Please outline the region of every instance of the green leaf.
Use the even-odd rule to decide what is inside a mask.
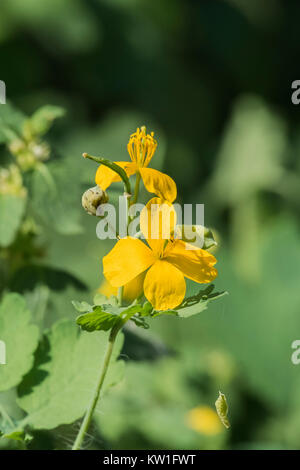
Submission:
[[[17,403],[28,415],[23,422],[23,426],[27,425],[37,429],[51,429],[63,424],[69,424],[82,417],[93,392],[107,345],[107,335],[103,332],[96,332],[92,333],[80,332],[73,322],[64,320],[55,324],[52,328],[44,337],[37,352],[35,365],[28,375],[24,379],[18,390],[19,397]],[[123,361],[117,361],[123,342],[123,336],[119,334],[116,343],[108,373],[104,383],[103,394],[107,391],[110,387],[121,380],[123,373]]]
[[[30,324],[31,314],[27,307],[24,299],[20,294],[10,293],[5,295],[0,305],[0,339],[4,342],[6,349],[6,364],[0,366],[0,391],[6,390],[19,384],[23,377],[32,367],[34,360],[33,355],[38,343],[38,330],[37,326]]]
[[[200,291],[197,295],[190,297],[185,300],[181,306],[176,309],[179,317],[187,318],[191,316],[199,313],[207,309],[210,302],[228,294],[226,291],[218,292],[213,293],[214,285],[211,285],[206,288]]]
[[[66,235],[74,234],[78,234],[82,232],[82,228],[79,221],[80,215],[77,197],[74,191],[74,181],[77,181],[76,168],[71,166],[61,165],[58,161],[53,161],[46,164],[40,163],[31,175],[29,180],[30,190],[30,203],[34,211],[43,222],[48,226],[55,229],[59,233]]]
[[[109,304],[113,306],[118,306],[118,300],[116,296],[113,296],[107,297],[103,294],[99,293],[96,293],[93,300],[94,301],[94,305],[97,306],[105,304]]]
[[[149,329],[149,325],[145,320],[143,317],[136,316],[132,316],[134,317],[131,317],[131,321],[133,321],[134,322],[136,326],[146,329]]]
[[[24,198],[13,195],[7,194],[1,194],[0,197],[0,246],[7,247],[13,242],[17,232],[22,220],[25,208],[26,202]]]
[[[72,304],[77,311],[82,313],[91,312],[93,311],[93,306],[84,301],[81,302],[77,301],[73,300],[75,301],[72,301]]]
[[[20,430],[16,430],[9,433],[5,434],[2,435],[3,438],[10,439],[23,442],[27,442],[32,440],[33,438],[33,436],[22,429]]]
[[[153,309],[152,305],[147,301],[142,305],[140,304],[132,305],[128,307],[119,307],[117,299],[114,295],[109,298],[101,294],[97,294],[94,298],[95,305],[93,306],[85,302],[72,301],[72,303],[76,310],[82,314],[77,317],[76,322],[84,330],[91,332],[91,331],[100,330],[108,331],[119,323],[129,320],[133,321],[136,325],[145,329],[149,328],[143,317],[151,316]]]
[[[118,315],[104,311],[99,305],[93,312],[83,314],[77,317],[76,322],[83,330],[91,332],[97,330],[102,330],[107,331],[111,329],[115,326],[122,321]]]
[[[29,137],[40,136],[46,134],[52,125],[54,120],[65,115],[65,111],[63,108],[56,106],[49,105],[45,105],[36,111],[24,124],[24,130],[25,136]]]
[[[134,315],[140,312],[144,308],[140,305],[136,305],[127,307],[119,307],[112,305],[108,304],[104,304],[101,306],[95,306],[92,312],[85,313],[77,317],[76,322],[84,330],[91,332],[97,330],[102,330],[107,331],[118,325],[124,323],[128,320]]]
[[[13,107],[9,102],[4,105],[0,105],[0,143],[8,142],[16,138],[21,135],[21,131],[23,123],[26,117],[22,112]]]
[[[155,317],[164,314],[175,314],[183,318],[187,318],[196,314],[200,313],[208,308],[208,304],[212,301],[217,299],[228,293],[226,291],[213,293],[214,285],[207,286],[207,288],[200,290],[198,294],[185,299],[181,305],[175,309],[163,311],[155,311],[152,316]]]
[[[107,298],[104,294],[98,293],[96,293],[93,300],[95,306],[96,305],[101,305],[109,303],[113,303],[111,302],[109,302]],[[117,305],[117,303],[114,304]]]
[[[143,305],[140,311],[139,312],[141,316],[150,316],[152,314],[153,310],[153,308],[150,302],[146,301]]]

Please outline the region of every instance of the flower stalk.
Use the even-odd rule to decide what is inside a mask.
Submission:
[[[106,278],[113,287],[119,287],[117,297],[119,307],[123,306],[124,285],[126,298],[126,288],[134,290],[133,301],[130,307],[137,305],[139,299],[143,294],[150,304],[151,312],[153,308],[160,312],[178,307],[183,303],[186,291],[185,277],[202,284],[211,282],[217,275],[217,271],[214,267],[217,260],[214,256],[202,249],[189,250],[185,241],[173,237],[174,230],[176,225],[176,213],[172,203],[176,199],[177,189],[175,182],[167,175],[147,167],[158,145],[152,134],[147,134],[144,126],[131,135],[127,147],[131,162],[114,162],[84,153],[82,157],[90,159],[99,164],[95,179],[97,186],[104,191],[114,182],[122,180],[124,184],[124,204],[120,210],[126,212],[126,227],[115,246],[103,259],[103,272]],[[84,417],[78,434],[73,446],[73,450],[79,450],[92,420],[93,414],[100,396],[103,385],[109,366],[117,334],[125,324],[136,312],[140,313],[140,305],[137,310],[134,308],[122,309],[118,319],[114,319],[102,365],[93,395]],[[128,228],[132,218],[130,214],[130,207],[138,201],[140,184],[141,180],[148,191],[155,194],[140,213],[140,232],[133,237],[128,236]],[[164,234],[161,219],[169,221],[169,228],[170,234]],[[134,193],[132,195],[129,179],[134,173],[136,177]],[[138,239],[142,233],[147,240],[147,244]],[[132,286],[134,282],[140,285],[138,293]],[[136,265],[130,262],[132,257],[137,261]],[[153,232],[159,236],[150,237]],[[99,325],[93,329],[101,329]],[[150,233],[148,226],[150,220]]]
[[[72,450],[80,450],[82,446],[84,439],[92,420],[93,414],[100,396],[103,385],[109,366],[115,342],[118,333],[123,324],[117,326],[111,330],[109,338],[105,355],[103,361],[98,380],[90,403],[88,407],[77,436],[73,445]]]
[[[82,446],[84,439],[92,420],[93,414],[98,402],[103,385],[109,366],[113,350],[117,335],[128,319],[126,317],[121,323],[116,325],[111,331],[110,333],[106,351],[100,373],[93,395],[82,422],[77,436],[73,445],[72,450],[80,450]],[[126,197],[128,194],[127,203],[127,210],[128,208],[128,199],[131,195],[131,188],[129,180],[124,170],[116,164],[100,157],[93,157],[84,152],[83,156],[106,166],[119,174],[124,183],[124,190]],[[124,286],[123,286],[118,289],[118,305],[122,307]],[[135,195],[136,199],[139,196],[135,190]]]
[[[140,173],[138,172],[136,176],[136,181],[134,195],[131,202],[131,205],[136,204],[138,199],[139,193],[139,189],[140,185],[141,177]]]

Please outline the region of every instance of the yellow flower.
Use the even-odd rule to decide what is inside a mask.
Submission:
[[[186,423],[188,427],[202,434],[209,435],[215,435],[221,432],[223,428],[219,418],[216,412],[211,408],[207,406],[199,406],[189,411],[186,416]]]
[[[155,169],[147,168],[155,152],[157,146],[157,142],[154,138],[154,133],[146,134],[146,128],[143,126],[131,135],[127,147],[132,162],[119,161],[115,163],[124,169],[128,177],[135,174],[140,175],[148,192],[156,194],[159,197],[168,201],[173,202],[177,196],[177,190],[176,185],[172,178],[165,174]],[[95,183],[105,190],[114,182],[121,181],[120,176],[112,170],[104,165],[100,165],[96,173]]]
[[[143,285],[145,276],[145,272],[135,278],[124,286],[123,297],[125,301],[131,302],[140,296],[143,292]],[[98,290],[99,293],[105,295],[106,297],[110,297],[112,295],[116,296],[118,292],[118,288],[112,286],[105,278]]]
[[[158,198],[152,198],[141,212],[140,221],[140,228],[148,243],[149,247],[139,239],[128,237],[119,240],[112,250],[103,259],[103,272],[106,278],[113,286],[118,287],[125,285],[138,276],[146,272],[143,288],[145,296],[156,310],[166,310],[174,308],[181,304],[185,296],[186,288],[184,276],[199,283],[210,283],[217,275],[217,270],[213,267],[217,259],[211,254],[202,249],[192,250],[187,249],[187,244],[179,239],[172,240],[170,235],[166,236],[164,232],[172,233],[176,222],[175,211],[172,205]],[[166,222],[169,218],[168,230],[166,230]]]

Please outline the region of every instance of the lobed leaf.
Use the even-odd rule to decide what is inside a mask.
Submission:
[[[25,300],[20,294],[10,293],[5,295],[0,305],[0,339],[4,342],[6,350],[6,364],[0,366],[0,391],[7,390],[19,384],[23,377],[32,367],[34,360],[34,352],[38,344],[38,336],[39,334],[38,327],[30,323],[31,319],[31,313],[28,309]]]
[[[52,125],[54,120],[65,115],[65,110],[62,108],[57,106],[49,105],[45,105],[40,108],[36,111],[34,113],[29,119],[25,121],[24,126],[24,133],[30,137],[33,136],[41,136],[47,133]]]
[[[1,194],[0,197],[0,246],[6,247],[10,245],[14,240],[23,217],[26,203],[26,199],[15,195],[7,194]]]
[[[198,294],[190,297],[184,300],[182,304],[175,309],[163,311],[156,311],[151,315],[154,317],[164,314],[174,314],[180,316],[178,317],[187,318],[196,314],[200,313],[208,308],[208,304],[212,301],[217,299],[228,293],[226,291],[218,292],[213,293],[214,285],[207,286],[207,288],[200,290]]]
[[[5,143],[10,141],[16,138],[21,134],[22,126],[26,117],[22,112],[15,108],[9,103],[5,103],[7,104],[0,106],[0,143]]]
[[[119,323],[121,323],[121,319],[118,315],[104,311],[100,306],[97,307],[91,312],[83,314],[77,317],[76,322],[83,330],[91,332],[98,330],[102,330],[107,331],[111,329]]]
[[[85,332],[79,332],[73,322],[64,320],[56,323],[44,337],[37,351],[35,365],[29,374],[25,377],[18,390],[17,404],[29,415],[22,422],[23,427],[28,426],[37,429],[51,429],[63,424],[69,424],[82,417],[86,409],[87,404],[91,398],[99,372],[99,367],[104,356],[107,344],[107,335],[103,332],[96,332],[89,334]],[[109,370],[104,383],[103,394],[107,391],[110,387],[121,380],[123,373],[123,361],[117,361],[123,342],[123,335],[118,335]]]

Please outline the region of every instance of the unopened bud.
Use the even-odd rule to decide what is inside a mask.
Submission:
[[[108,201],[108,197],[107,193],[100,188],[100,186],[96,186],[92,188],[91,188],[84,192],[83,196],[82,197],[82,205],[84,209],[88,212],[88,214],[95,216],[97,215],[97,208]]]

